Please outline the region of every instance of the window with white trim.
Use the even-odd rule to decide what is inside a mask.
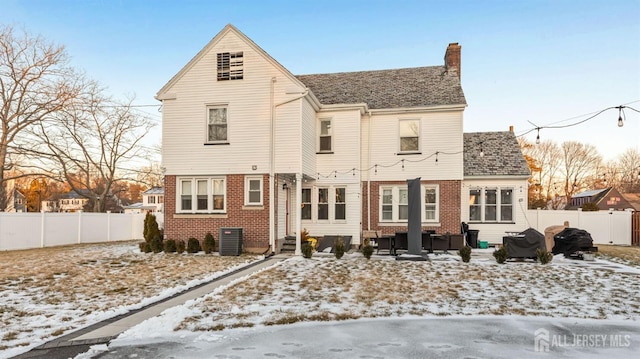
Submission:
[[[335,188],[335,192],[334,215],[334,220],[346,220],[346,197],[345,199],[346,192],[346,188],[340,187]]]
[[[419,138],[420,130],[420,121],[416,119],[409,119],[405,120],[399,120],[399,149],[400,153],[415,153],[420,151],[420,142]]]
[[[224,143],[228,141],[227,134],[227,107],[223,106],[207,106],[207,137],[206,139],[207,143]]]
[[[245,205],[263,205],[263,197],[262,193],[263,189],[263,184],[262,177],[245,177]]]
[[[423,205],[424,211],[423,222],[439,222],[439,185],[424,185],[422,190],[423,192]]]
[[[217,81],[235,80],[243,79],[243,52],[226,52],[222,53],[217,53]]]
[[[302,194],[301,203],[302,201],[301,216],[301,220],[324,221],[342,221],[346,220],[346,187],[324,187],[302,188]]]
[[[179,186],[177,193],[181,194],[177,200],[177,213],[224,213],[226,210],[226,179],[217,177],[198,177],[196,178],[179,178],[177,182]]]
[[[380,189],[380,222],[407,222],[408,218],[408,189],[406,185],[399,185],[395,186],[382,186]],[[439,185],[421,185],[421,216],[422,222],[439,222]]]
[[[301,219],[304,220],[311,220],[312,218],[312,203],[311,188],[303,188],[302,191],[302,198]]]
[[[151,204],[155,204],[156,202],[156,197],[154,196],[148,196],[148,203]]]
[[[469,222],[503,222],[512,223],[514,214],[513,203],[513,188],[473,188],[469,190]]]
[[[320,119],[319,124],[319,152],[332,152],[332,126],[331,119],[323,118],[325,119]]]
[[[327,188],[318,188],[318,192],[317,219],[320,220],[329,220],[329,203],[328,199],[329,189]]]

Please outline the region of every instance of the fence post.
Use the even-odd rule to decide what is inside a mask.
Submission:
[[[110,225],[111,219],[111,212],[109,209],[107,212],[107,241],[109,242],[111,239],[110,233],[111,227],[111,223]]]
[[[76,213],[78,213],[78,237],[77,235],[78,240],[78,244],[81,244],[82,242],[82,210],[80,210]]]
[[[45,213],[46,213],[43,209],[41,212],[41,235],[40,242],[41,248],[44,248],[45,246]]]

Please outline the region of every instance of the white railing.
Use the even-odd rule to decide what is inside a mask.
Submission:
[[[558,210],[527,210],[526,214],[529,225],[544,234],[544,230],[548,227],[556,225],[563,225],[564,221],[568,221],[570,227],[582,229],[590,233],[593,240],[594,244],[606,244],[631,245],[632,227],[632,211],[603,211],[589,212],[577,210],[570,211]]]
[[[0,250],[14,250],[73,244],[131,240],[143,239],[144,214],[100,213],[86,213],[82,212],[70,213],[52,213],[43,212],[39,213],[0,213]]]

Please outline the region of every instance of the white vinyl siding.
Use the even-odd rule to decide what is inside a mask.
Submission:
[[[181,177],[176,181],[179,185],[178,191],[179,195],[176,201],[176,208],[178,213],[226,213],[226,179],[218,177],[211,177],[187,178]]]
[[[254,206],[263,205],[263,182],[262,177],[251,177],[247,176],[245,179],[245,205]]]
[[[421,122],[419,138],[420,144],[420,153],[398,156],[400,152],[399,137],[393,138],[393,129],[399,129],[398,116],[393,114],[373,113],[370,119],[363,121],[364,127],[360,135],[364,145],[361,149],[363,164],[357,168],[374,168],[363,174],[373,181],[396,181],[402,179],[421,177],[422,181],[455,180],[462,180],[464,167],[463,158],[463,130],[462,111],[450,111],[426,112],[418,114]],[[338,136],[342,132],[337,130],[338,122],[334,117],[334,136]],[[342,141],[336,138],[333,144],[340,145]],[[436,163],[435,152],[440,152]],[[375,163],[379,165],[376,173],[374,167]]]
[[[277,63],[264,56],[263,52],[231,31],[198,56],[198,61],[190,64],[186,71],[164,91],[175,96],[162,102],[162,156],[167,175],[186,176],[198,176],[204,174],[224,175],[229,173],[249,175],[269,172],[270,148],[270,123],[273,106],[296,97],[286,93],[302,86]],[[276,164],[278,173],[300,173],[303,161],[300,157],[301,135],[301,103],[304,99],[275,107],[275,126]],[[226,51],[243,52],[243,81],[217,81],[216,66],[217,54]],[[208,139],[208,116],[207,107],[227,107],[227,145],[217,146],[202,146]],[[309,108],[310,150],[315,157],[316,148],[315,133],[316,119],[313,108]],[[315,173],[315,160],[312,156],[306,164],[311,170],[303,172],[309,175]],[[253,164],[257,166],[257,171],[252,169]],[[270,94],[273,85],[273,100]]]

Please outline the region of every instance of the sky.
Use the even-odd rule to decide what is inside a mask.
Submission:
[[[441,65],[448,43],[457,42],[462,46],[461,81],[468,105],[464,113],[464,132],[505,131],[514,126],[517,136],[537,127],[574,124],[608,108],[622,105],[640,110],[640,0],[581,1],[553,0],[492,1],[370,0],[225,1],[67,0],[0,0],[0,24],[17,26],[66,47],[73,64],[104,84],[114,96],[135,95],[137,105],[160,105],[153,95],[227,24],[231,23],[295,75]],[[541,129],[540,140],[575,141],[595,145],[606,160],[612,160],[628,149],[640,150],[640,113],[626,108],[624,127],[617,127],[619,109],[612,108],[579,125],[560,129]],[[146,138],[148,144],[161,143],[159,127]],[[142,107],[145,112],[161,123],[161,113],[154,107]],[[524,136],[534,142],[537,132],[533,131]]]

